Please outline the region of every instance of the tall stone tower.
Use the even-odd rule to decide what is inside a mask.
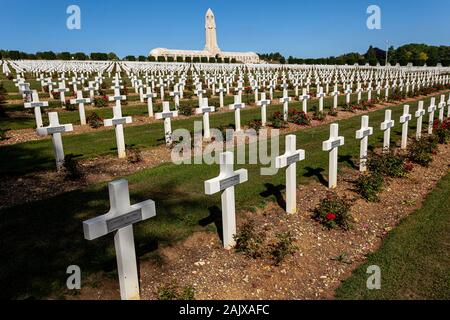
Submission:
[[[211,9],[208,9],[205,19],[206,39],[206,43],[205,50],[215,55],[219,54],[221,51],[219,47],[218,46],[217,41],[216,26],[214,14]]]

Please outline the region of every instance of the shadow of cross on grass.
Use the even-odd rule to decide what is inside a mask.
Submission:
[[[205,227],[211,224],[214,224],[216,228],[219,237],[222,243],[223,243],[223,229],[222,214],[222,210],[217,206],[213,206],[208,208],[209,214],[209,216],[200,220],[199,223],[200,226]]]
[[[259,194],[263,197],[266,198],[273,196],[274,196],[278,205],[281,209],[285,210],[286,206],[286,202],[281,192],[282,191],[286,189],[286,185],[280,185],[276,186],[270,183],[267,183],[264,185],[267,190]]]
[[[303,176],[307,178],[315,177],[319,182],[320,183],[328,187],[328,182],[324,177],[322,173],[322,172],[326,171],[322,168],[319,168],[305,167],[306,172]]]

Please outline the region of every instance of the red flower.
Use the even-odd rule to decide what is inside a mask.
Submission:
[[[330,214],[329,212],[326,216],[326,218],[328,221],[332,221],[336,219],[336,215],[335,214],[330,212]]]

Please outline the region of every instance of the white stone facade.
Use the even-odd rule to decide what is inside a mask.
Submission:
[[[158,59],[158,57],[171,58],[175,61],[181,57],[184,62],[186,58],[190,58],[192,62],[194,57],[200,58],[204,57],[211,58],[220,58],[224,59],[227,58],[231,60],[235,58],[237,62],[248,63],[260,63],[259,56],[253,52],[224,52],[219,48],[217,40],[216,24],[214,15],[211,9],[208,9],[205,19],[206,39],[205,50],[177,50],[162,48],[157,48],[152,50],[149,55]]]

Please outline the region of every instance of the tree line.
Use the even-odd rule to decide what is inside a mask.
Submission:
[[[374,66],[378,64],[385,65],[386,59],[386,51],[372,46],[370,46],[366,53],[362,54],[353,52],[337,56],[333,56],[325,58],[297,58],[290,55],[287,59],[279,53],[259,54],[260,59],[269,63],[294,64],[317,64],[340,65],[352,65],[356,64],[363,65],[368,64]],[[391,46],[388,50],[388,62],[392,65],[399,64],[405,67],[409,62],[416,66],[435,66],[440,63],[443,66],[450,66],[450,46],[431,46],[423,44],[407,44],[396,49]]]

